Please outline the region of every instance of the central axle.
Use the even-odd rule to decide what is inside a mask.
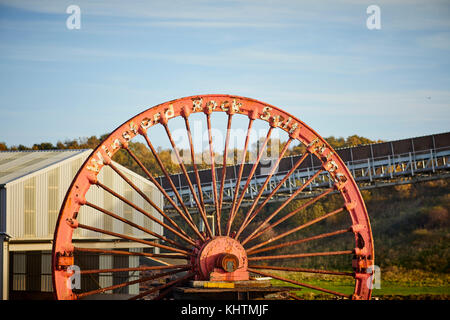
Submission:
[[[226,236],[218,236],[206,241],[201,247],[201,248],[194,251],[195,255],[192,260],[193,265],[196,271],[196,280],[225,281],[238,281],[249,280],[249,274],[247,270],[248,264],[246,251],[240,243],[234,239]]]

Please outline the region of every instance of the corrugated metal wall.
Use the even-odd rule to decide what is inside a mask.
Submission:
[[[27,177],[19,179],[6,185],[6,232],[12,236],[12,240],[48,240],[53,238],[54,230],[61,205],[70,183],[89,154],[88,152],[70,160],[40,171]],[[51,259],[51,251],[40,251],[24,252],[16,251],[10,253],[10,282],[10,290],[17,291],[35,291],[52,292]],[[120,216],[155,232],[162,233],[163,229],[142,214],[100,188],[91,187],[86,196],[87,200]],[[80,223],[142,238],[150,238],[148,234],[136,229],[91,208],[85,206],[80,209],[78,217]],[[157,211],[153,208],[118,175],[108,167],[104,167],[98,176],[100,181],[141,208],[161,219]],[[117,257],[106,255],[89,254],[87,255],[77,255],[75,263],[82,269],[106,269],[116,267],[120,265],[126,267],[139,267],[139,256]],[[112,285],[118,282],[137,280],[140,272],[131,272],[121,274],[111,273],[85,276],[81,278],[82,291],[86,291]],[[163,203],[162,194],[144,178],[122,169],[126,176],[144,192],[154,202],[162,207]],[[75,229],[74,239],[106,239],[111,237],[85,230]],[[121,293],[139,294],[139,284],[122,289]],[[143,251],[139,249],[129,249],[135,251]]]
[[[129,267],[132,268],[139,267],[139,256],[130,256],[129,259]],[[129,274],[129,280],[127,281],[131,281],[139,279],[140,273],[139,271],[130,271]],[[129,294],[139,294],[139,284],[140,283],[129,286]],[[143,248],[131,248],[130,251],[133,252],[143,252]]]
[[[42,252],[41,261],[41,291],[44,292],[51,292],[53,291],[52,284],[52,280],[51,259],[51,252],[49,251],[44,251]]]
[[[113,268],[113,256],[109,255],[100,255],[99,258],[99,268],[102,269],[109,269]],[[107,287],[113,285],[113,273],[103,273],[99,275],[99,283],[102,288]],[[109,291],[105,293],[111,293],[111,291]]]
[[[87,156],[87,154],[72,160],[64,162],[47,170],[43,170],[29,178],[21,179],[16,182],[12,182],[6,185],[7,193],[7,233],[11,235],[14,240],[37,239],[51,239],[62,202],[74,176]],[[91,187],[86,196],[87,200],[116,214],[147,228],[154,228],[154,231],[161,233],[162,229],[159,225],[151,223],[150,219],[100,188]],[[84,206],[80,210],[78,217],[80,223],[120,233],[124,233],[136,237],[150,237],[146,233],[125,224],[91,208]],[[161,218],[157,211],[153,208],[118,175],[108,167],[104,167],[98,176],[99,180],[118,193],[157,217]],[[158,190],[145,179],[124,170],[127,177],[140,188],[157,204],[162,207],[163,203],[162,196]],[[108,236],[85,230],[76,230],[73,238],[112,238]]]
[[[52,292],[51,251],[29,251],[25,252],[11,252],[12,274],[10,288],[14,291],[29,291]],[[122,267],[139,267],[139,256],[118,256],[91,254],[83,254],[76,257],[75,264],[79,266],[81,270],[94,269],[108,269]],[[105,273],[81,276],[81,291],[95,290],[101,287],[106,287],[118,283],[136,280],[139,278],[139,271],[129,271],[131,272],[111,273]],[[139,294],[139,284],[135,284],[124,288],[118,289],[116,293],[120,293]],[[141,248],[129,249],[134,252],[142,252]],[[105,293],[112,293],[111,290]]]
[[[54,230],[56,223],[60,207],[60,199],[59,195],[60,183],[60,169],[61,168],[57,167],[48,172],[47,187],[48,192],[47,201],[47,210],[48,214],[47,219],[47,234],[52,237],[53,233],[52,230]]]
[[[15,252],[11,260],[12,266],[13,266],[12,271],[12,284],[10,284],[10,288],[15,291],[22,291],[26,290],[26,256],[25,252]]]

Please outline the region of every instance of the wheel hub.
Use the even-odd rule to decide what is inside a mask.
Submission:
[[[193,263],[197,272],[196,280],[227,281],[232,281],[249,280],[249,274],[247,270],[248,264],[247,255],[242,245],[234,239],[226,236],[218,236],[206,241],[202,247],[196,252]]]

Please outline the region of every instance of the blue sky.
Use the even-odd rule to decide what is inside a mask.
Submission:
[[[109,1],[0,1],[0,140],[12,145],[48,142],[102,134],[110,131],[134,115],[154,105],[173,99],[196,94],[223,93],[251,97],[277,106],[295,115],[323,136],[347,136],[356,134],[375,139],[390,140],[450,131],[450,1],[355,1]],[[81,8],[81,30],[70,30],[66,28],[67,8],[72,3]],[[373,3],[381,8],[381,30],[368,30],[366,9]]]

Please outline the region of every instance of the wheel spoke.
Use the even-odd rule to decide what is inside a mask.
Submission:
[[[191,239],[181,234],[176,230],[166,224],[153,216],[124,197],[120,195],[108,187],[97,180],[95,183],[97,185],[112,195],[116,197],[131,207],[144,215],[153,221],[166,228],[180,237],[184,240],[194,245],[196,245],[194,241]]]
[[[271,192],[266,198],[263,202],[252,215],[244,225],[243,228],[244,229],[247,227],[254,218],[264,207],[268,202],[281,187],[294,172],[303,162],[307,157],[310,153],[305,153],[295,164],[285,176]]]
[[[136,300],[153,293],[160,290],[179,283],[186,281],[186,280],[195,276],[195,273],[188,273],[188,274],[180,278],[169,282],[161,286],[150,289],[139,294],[129,299],[130,300]]]
[[[292,298],[294,300],[305,300],[298,297],[298,296],[292,293],[288,293],[288,296]]]
[[[209,224],[207,220],[206,214],[198,198],[193,186],[186,169],[173,139],[171,133],[167,124],[167,119],[162,117],[160,122],[163,126],[165,130],[169,140],[178,162],[179,166],[183,173],[185,177],[192,195],[205,225],[206,230],[209,236],[212,237],[212,233]],[[148,143],[150,142],[147,134],[145,137]],[[191,219],[193,222],[192,216]]]
[[[276,241],[273,239],[270,241],[264,242],[260,245],[256,245],[247,251],[248,255],[253,255],[258,253],[272,250],[284,247],[291,246],[298,244],[307,242],[324,238],[342,234],[346,233],[351,231],[351,229],[343,229],[333,232],[320,234],[315,236],[287,242],[257,250],[260,247],[266,245],[272,241]]]
[[[344,251],[337,251],[325,252],[307,253],[289,254],[283,255],[263,256],[249,257],[248,260],[251,261],[267,260],[282,259],[302,258],[320,256],[341,255],[348,255],[353,253],[353,251],[351,250],[346,250]]]
[[[200,232],[196,226],[192,221],[192,216],[191,218],[189,214],[190,219],[186,216],[167,193],[164,189],[156,180],[153,176],[145,167],[142,163],[126,145],[124,147],[130,155],[139,166],[146,174],[151,181],[166,198],[178,213],[181,216],[194,232],[197,236],[197,237],[203,241],[205,240],[204,236]],[[183,203],[182,200],[180,201],[181,198],[176,190],[175,185],[174,187],[172,181],[169,177],[168,179],[171,184],[173,190],[180,202],[184,210],[188,212]]]
[[[246,155],[248,147],[251,132],[254,119],[250,118],[249,121],[246,138],[240,167],[236,183],[236,185],[229,216],[227,224],[227,228],[226,235],[229,236],[231,229],[232,220],[234,219],[233,215],[234,207],[236,203],[239,192],[243,171],[245,163]]]
[[[178,249],[168,246],[156,243],[156,242],[145,240],[125,235],[94,227],[85,225],[83,224],[78,224],[78,228],[80,228],[112,236],[127,240],[128,240],[144,244],[154,247],[156,247],[174,252],[181,253],[181,254],[190,255],[191,253],[185,250]]]
[[[229,113],[228,115],[227,130],[226,137],[223,154],[223,161],[222,172],[220,188],[219,195],[219,209],[218,230],[220,236],[221,234],[221,223],[220,219],[222,212],[222,208],[224,189],[225,182],[226,178],[227,166],[228,146],[230,137],[231,125],[233,113]]]
[[[351,298],[351,295],[349,295],[342,293],[315,286],[309,284],[303,283],[289,279],[275,275],[268,273],[249,268],[249,272],[250,271],[254,273],[268,277],[270,277],[286,282],[296,285],[319,291],[332,294],[337,296],[341,296],[347,298]]]
[[[313,273],[322,274],[335,275],[346,276],[355,277],[355,273],[349,272],[342,272],[329,270],[313,269],[302,268],[280,267],[276,266],[258,265],[250,265],[247,267],[254,269],[261,269],[270,270],[285,271],[296,272]]]
[[[232,220],[231,218],[230,228],[243,200],[244,196],[245,198],[246,191],[250,184],[261,158],[264,152],[264,150],[270,138],[272,132],[274,128],[272,125],[269,129],[265,139],[259,151],[257,158],[254,163],[244,186],[241,192],[238,200],[236,204],[232,209]],[[234,235],[234,238],[236,238],[236,235]]]
[[[146,142],[159,166],[170,185],[171,188],[178,200],[184,211],[186,215],[193,224],[193,220],[194,221],[191,216],[188,209],[184,203],[184,202],[181,196],[178,192],[171,178],[170,179],[170,175],[161,159],[156,151],[147,134],[143,134],[144,138],[145,138]]]
[[[171,223],[178,232],[183,234],[185,237],[189,239],[188,242],[195,245],[195,241],[186,234],[185,231],[180,228],[169,216],[165,214],[163,210],[162,210],[138,187],[129,179],[111,162],[107,164],[129,185],[145,200],[154,208],[158,211],[158,213]]]
[[[217,191],[216,175],[215,164],[215,155],[213,147],[213,142],[211,128],[211,122],[210,115],[209,111],[206,115],[207,122],[208,136],[209,147],[211,166],[211,175],[213,186],[213,194],[215,210],[216,225],[219,226],[220,222],[220,218],[219,205]],[[220,235],[219,229],[218,231],[217,229],[218,235]]]
[[[176,270],[167,272],[142,278],[135,280],[122,283],[94,290],[78,294],[77,295],[78,298],[82,298],[96,294],[102,293],[108,291],[128,286],[135,284],[141,283],[160,278],[169,276],[173,274],[175,274],[189,269],[187,268],[184,268]]]
[[[248,251],[249,252],[266,245],[272,242],[280,239],[298,231],[310,226],[321,221],[338,213],[343,211],[345,207],[340,208],[308,222],[285,232],[277,236],[273,237],[250,248]],[[345,230],[348,231],[348,229]]]
[[[168,269],[172,269],[187,268],[192,267],[189,265],[184,264],[186,265],[180,265],[158,266],[147,266],[131,268],[126,268],[104,269],[82,270],[80,272],[81,275],[88,274],[111,273],[119,272],[140,271],[161,270]]]
[[[74,252],[95,253],[109,255],[115,255],[138,256],[143,256],[151,258],[165,258],[180,259],[184,259],[188,260],[192,258],[189,256],[177,254],[160,254],[140,252],[132,252],[120,250],[108,250],[92,248],[76,247],[74,247]]]
[[[270,228],[275,226],[307,207],[321,198],[329,194],[334,189],[331,188],[325,192],[314,198],[287,215],[282,218],[275,223],[264,228],[264,225],[268,224],[284,207],[288,204],[316,178],[321,172],[321,170],[319,170],[309,179],[285,201],[281,205],[280,207],[271,214],[242,242],[243,245],[248,242],[248,241],[257,237],[266,231]]]
[[[169,287],[160,293],[158,296],[153,299],[155,301],[163,299],[165,296],[171,292],[172,292],[174,285],[173,285]]]
[[[286,143],[278,157],[278,158],[275,164],[273,165],[271,170],[265,181],[261,187],[259,192],[254,201],[251,207],[247,213],[242,224],[234,238],[237,239],[243,231],[245,228],[247,222],[258,202],[271,178],[273,175],[285,153],[288,149],[289,146],[292,141],[291,137]]]
[[[185,112],[183,112],[183,116],[185,121],[185,125],[188,136],[188,138],[190,146],[190,151],[191,159],[193,166],[197,187],[198,193],[203,210],[206,211],[204,202],[203,193],[201,186],[201,182],[197,166],[195,159],[195,154],[193,142],[192,135],[190,128],[190,124],[188,118],[188,114]]]
[[[167,238],[159,234],[145,228],[139,225],[121,217],[105,209],[95,205],[87,201],[85,204],[86,205],[113,218],[124,223],[142,231],[148,234],[167,242],[172,244],[177,247],[184,250],[189,250],[189,249],[180,244],[173,240]],[[162,223],[160,225],[164,227],[166,225]]]

